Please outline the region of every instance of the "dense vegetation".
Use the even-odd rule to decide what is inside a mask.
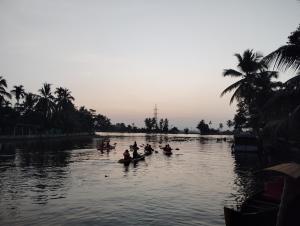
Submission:
[[[299,70],[300,66],[300,25],[288,38],[287,44],[280,47],[265,57],[259,53],[252,50],[247,50],[241,55],[236,53],[235,56],[238,60],[237,70],[233,69],[225,69],[222,76],[230,76],[240,79],[225,89],[221,94],[222,96],[230,92],[233,92],[230,102],[237,101],[237,109],[233,123],[235,130],[241,130],[247,128],[251,129],[256,133],[270,136],[277,139],[279,137],[287,139],[295,139],[299,140],[300,136],[299,130],[300,114],[300,74]],[[279,73],[274,70],[285,71],[289,70],[294,76],[283,83],[277,80]]]
[[[110,119],[104,115],[98,114],[92,109],[88,109],[83,106],[77,108],[74,104],[74,98],[68,88],[59,87],[53,90],[51,84],[46,83],[39,89],[37,94],[26,92],[23,85],[15,86],[9,93],[7,90],[7,81],[0,75],[0,135],[22,135],[45,134],[65,134],[86,132],[91,133],[95,131],[124,132],[134,132],[177,133],[180,131],[175,127],[169,130],[169,123],[168,119],[161,119],[158,124],[155,118],[145,118],[145,128],[139,128],[133,124],[129,125],[125,125],[125,123],[120,123],[112,124]],[[15,99],[14,104],[11,102]]]

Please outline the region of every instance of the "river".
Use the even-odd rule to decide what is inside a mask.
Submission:
[[[237,157],[231,153],[231,137],[188,135],[157,135],[135,134],[101,133],[102,137],[109,137],[111,144],[117,143],[116,149],[109,152],[102,153],[95,148],[101,138],[51,139],[47,140],[0,143],[0,225],[7,225],[142,225],[169,226],[188,225],[224,225],[223,205],[233,205],[256,191],[260,184],[256,171],[262,167],[260,159],[255,155]],[[128,148],[135,140],[139,145],[149,143],[158,151],[137,164],[126,166],[118,163],[124,150]],[[165,156],[158,146],[167,144],[175,149],[172,156]]]

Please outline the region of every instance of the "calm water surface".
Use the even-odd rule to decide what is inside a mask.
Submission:
[[[67,140],[32,141],[0,144],[0,225],[156,225],[171,226],[184,225],[224,225],[223,206],[233,204],[253,192],[259,183],[255,171],[263,166],[258,156],[238,157],[231,155],[231,144],[228,136],[226,141],[217,140],[217,136],[200,137],[199,135],[171,135],[115,134],[101,134],[109,137],[112,143],[117,143],[116,149],[108,153],[102,153],[96,150],[96,145],[100,138],[87,138]],[[139,144],[149,143],[159,152],[147,157],[144,162],[127,167],[117,162],[122,156],[123,151],[135,141]],[[180,150],[174,150],[173,155],[169,157],[164,155],[158,147],[167,143]]]

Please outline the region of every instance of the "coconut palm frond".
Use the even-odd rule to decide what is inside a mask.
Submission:
[[[229,86],[224,90],[223,91],[221,94],[221,97],[225,95],[226,93],[230,92],[235,89],[236,89],[243,83],[244,79],[242,79]]]
[[[235,99],[238,100],[240,100],[241,87],[240,87],[236,89],[230,100],[230,106],[232,104]]]
[[[0,88],[1,86],[7,88],[7,83],[5,79],[1,76],[0,77]]]
[[[285,71],[290,68],[295,70],[295,71],[299,69],[300,67],[300,46],[298,45],[286,45],[279,48],[271,53],[265,57],[264,58],[264,62],[270,65],[272,62],[274,65],[274,69],[279,69]]]
[[[4,89],[0,89],[0,96],[3,96],[4,98],[4,96],[10,99],[11,99],[11,94],[5,91]]]
[[[242,76],[242,73],[239,72],[233,69],[226,69],[223,71],[223,75],[224,77],[229,76],[234,77],[238,77]]]
[[[237,57],[237,58],[239,62],[239,63],[243,61],[243,59],[241,55],[237,53],[235,53],[234,56]]]
[[[284,84],[288,85],[293,84],[300,84],[300,72],[298,72],[298,74],[285,82]]]

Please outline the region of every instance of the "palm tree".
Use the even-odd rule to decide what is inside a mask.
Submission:
[[[257,131],[262,127],[264,123],[262,119],[263,115],[263,107],[268,100],[282,84],[279,82],[273,82],[272,79],[274,78],[278,78],[278,72],[274,71],[266,71],[267,67],[264,61],[262,61],[262,54],[255,53],[251,50],[246,50],[243,55],[235,54],[239,62],[238,67],[241,71],[238,71],[231,69],[224,70],[223,76],[243,77],[241,79],[228,87],[221,93],[221,97],[228,92],[235,91],[230,100],[230,105],[234,100],[238,100],[238,108],[237,113],[235,119],[235,124],[236,128],[241,127],[250,127]]]
[[[11,95],[12,93],[15,97],[17,101],[17,104],[15,105],[19,106],[19,102],[21,98],[24,98],[25,94],[25,89],[24,91],[23,85],[18,85],[20,86],[13,86],[13,88],[15,89],[11,90]]]
[[[296,76],[293,77],[281,85],[281,89],[274,93],[268,100],[263,107],[264,108],[264,112],[268,113],[266,117],[271,118],[277,119],[286,117],[289,113],[294,112],[294,111],[300,104],[299,100],[300,98],[300,72],[298,72]]]
[[[227,120],[226,125],[227,125],[229,129],[233,126],[234,126],[234,122],[231,120]]]
[[[33,112],[35,110],[35,106],[38,100],[38,96],[32,93],[26,93],[25,95],[25,99],[23,104],[22,105],[23,110],[25,113],[28,112]]]
[[[51,89],[51,84],[45,83],[44,83],[42,88],[38,90],[38,91],[40,95],[36,108],[41,112],[45,119],[50,119],[55,108],[54,97],[52,94]]]
[[[9,94],[6,90],[7,86],[7,83],[5,79],[1,76],[0,77],[0,106],[4,105],[5,101],[6,102],[5,98],[9,98],[10,99],[11,97],[10,92]]]
[[[261,61],[262,57],[262,55],[261,54],[248,49],[248,50],[244,51],[243,55],[238,54],[234,54],[237,58],[238,59],[238,63],[237,68],[238,66],[239,71],[232,69],[225,69],[223,73],[224,77],[228,76],[235,77],[239,77],[243,78],[228,87],[221,93],[221,97],[227,93],[233,91],[235,91],[234,92],[230,100],[230,105],[236,98],[236,100],[240,100],[242,98],[248,99],[251,94],[251,86],[253,82],[254,77],[254,73],[265,70],[266,69],[266,65]]]
[[[300,68],[300,24],[299,27],[293,32],[291,34],[288,38],[288,40],[287,44],[280,47],[276,50],[272,52],[264,58],[264,61],[269,64],[274,62],[274,67],[277,68],[281,69],[286,70],[290,68],[297,70]]]
[[[221,131],[223,128],[223,123],[219,123],[219,130]]]
[[[56,88],[55,93],[57,96],[55,100],[57,104],[57,108],[59,111],[64,109],[71,108],[73,109],[74,107],[73,103],[71,102],[75,100],[73,96],[71,95],[71,91],[70,91],[66,88],[58,87],[60,88]]]

